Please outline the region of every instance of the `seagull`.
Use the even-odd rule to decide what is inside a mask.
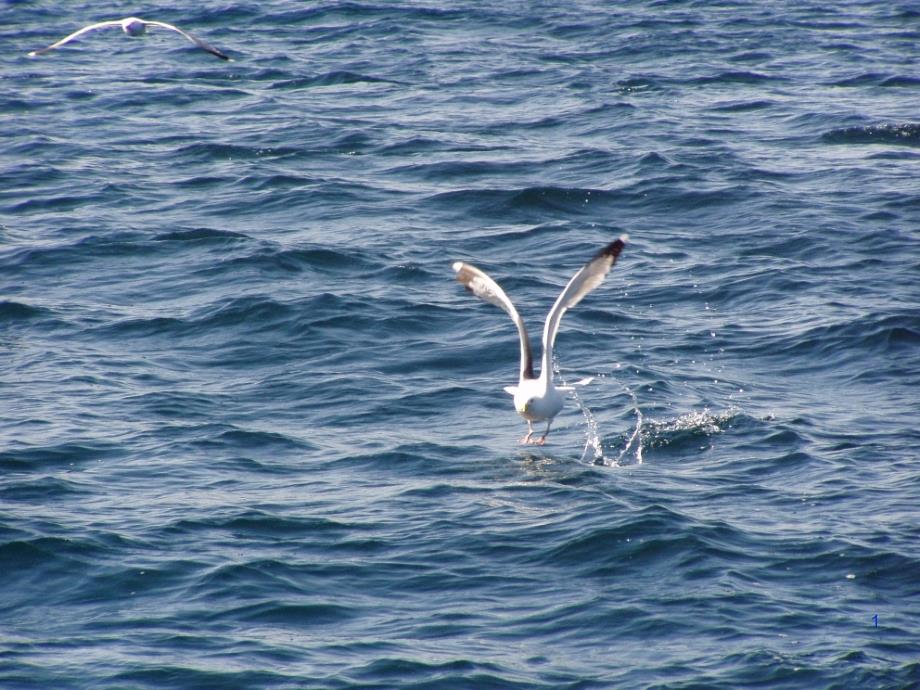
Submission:
[[[32,51],[27,54],[31,57],[41,55],[64,45],[84,34],[102,28],[120,26],[126,35],[133,36],[141,36],[147,32],[148,27],[160,27],[177,32],[200,48],[223,60],[232,60],[229,56],[201,39],[175,26],[164,22],[143,20],[135,17],[129,17],[119,20],[105,21],[89,25],[42,49]]]
[[[513,396],[516,410],[527,422],[529,432],[520,440],[522,444],[544,444],[554,418],[564,406],[562,392],[570,391],[573,387],[555,386],[552,379],[553,345],[564,313],[600,284],[615,263],[629,237],[624,234],[595,254],[570,280],[559,296],[547,315],[542,336],[543,349],[540,376],[536,377],[533,370],[533,359],[527,330],[515,307],[501,287],[483,271],[465,262],[457,261],[452,264],[457,280],[474,295],[502,309],[511,316],[518,330],[520,341],[520,368],[518,385],[504,387],[505,391]],[[538,440],[534,440],[533,422],[546,421],[546,431]]]

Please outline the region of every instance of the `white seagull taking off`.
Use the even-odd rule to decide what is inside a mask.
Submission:
[[[164,22],[143,20],[135,17],[129,17],[119,20],[105,21],[89,25],[42,49],[32,51],[27,54],[31,57],[41,55],[64,45],[86,33],[103,28],[120,26],[126,35],[133,36],[139,36],[145,34],[148,27],[159,27],[171,30],[178,33],[202,49],[223,60],[230,60],[230,57],[205,41],[177,27]]]
[[[547,316],[542,336],[543,348],[540,375],[536,377],[533,370],[533,359],[528,335],[524,324],[515,307],[500,286],[484,272],[469,264],[459,261],[452,264],[458,281],[472,293],[486,301],[499,307],[509,314],[517,327],[520,339],[520,369],[518,385],[505,387],[505,391],[514,396],[515,409],[528,423],[528,433],[521,439],[521,443],[544,444],[553,419],[563,407],[563,393],[572,387],[556,387],[553,382],[553,345],[564,313],[600,284],[614,264],[629,238],[625,234],[602,249],[572,277],[557,299]],[[536,421],[546,421],[546,431],[537,441],[532,440],[534,432],[532,424]]]

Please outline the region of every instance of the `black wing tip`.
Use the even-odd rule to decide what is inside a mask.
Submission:
[[[219,49],[200,39],[193,37],[193,40],[198,47],[214,56],[226,61],[232,61],[232,58]]]
[[[627,234],[622,234],[620,237],[603,248],[593,258],[610,257],[614,260],[616,260],[622,251],[629,238]]]

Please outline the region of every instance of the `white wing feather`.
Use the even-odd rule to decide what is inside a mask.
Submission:
[[[124,28],[124,23],[133,18],[147,26],[155,26],[171,30],[178,33],[202,49],[224,60],[231,60],[231,58],[218,49],[201,39],[173,25],[164,22],[141,20],[134,17],[122,20],[105,21],[89,25],[42,49],[32,51],[27,54],[33,57],[43,54],[60,47],[86,33],[102,28],[114,26],[120,26]]]
[[[164,22],[154,21],[146,21],[146,25],[157,26],[171,30],[178,33],[202,49],[224,60],[230,60],[231,58],[205,41],[173,25]]]
[[[520,380],[534,378],[533,371],[532,356],[529,338],[524,323],[513,304],[500,286],[484,272],[472,265],[457,261],[452,266],[457,274],[457,280],[476,296],[504,310],[513,320],[518,330],[520,341]]]
[[[541,376],[552,368],[552,353],[555,339],[558,332],[562,316],[570,308],[578,304],[586,295],[600,284],[615,263],[629,236],[625,234],[602,249],[572,277],[555,302],[547,317],[543,333],[543,352]]]
[[[114,21],[105,21],[89,25],[42,49],[31,51],[27,55],[34,56],[40,55],[55,49],[67,43],[88,32],[98,29],[111,26],[121,26],[121,20]]]

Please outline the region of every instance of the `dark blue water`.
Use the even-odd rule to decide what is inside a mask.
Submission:
[[[0,62],[0,688],[906,688],[920,685],[920,76],[920,11],[910,2],[366,3],[180,1],[149,11],[124,2],[5,3]],[[516,301],[534,336],[563,284],[595,251],[625,231],[631,240],[607,280],[566,316],[556,345],[559,380],[593,378],[560,413],[546,447],[518,446],[524,427],[502,387],[516,382],[518,341],[510,318],[457,285],[450,262],[465,259],[490,272]],[[168,31],[132,39],[111,28],[35,59],[25,56],[87,23],[133,14],[182,25],[234,56],[225,64]]]

